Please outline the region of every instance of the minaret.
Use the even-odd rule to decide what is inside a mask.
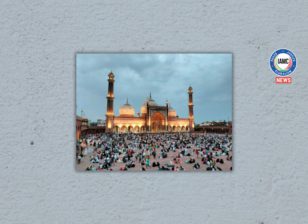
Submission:
[[[111,132],[113,131],[114,121],[114,112],[113,108],[114,94],[114,81],[115,83],[114,75],[111,71],[108,75],[108,86],[107,101],[106,119],[106,132]]]
[[[147,112],[146,117],[146,131],[150,132],[151,130],[151,122],[149,105],[148,101],[153,99],[151,97],[151,93],[150,91],[149,97],[147,101],[146,108]]]
[[[193,131],[194,127],[194,120],[193,105],[193,90],[191,86],[189,86],[188,91],[189,100],[188,100],[189,116],[189,127],[190,131]]]
[[[167,99],[166,102],[166,112],[165,125],[165,129],[168,133],[169,129],[168,131],[168,126],[169,112],[169,103]]]

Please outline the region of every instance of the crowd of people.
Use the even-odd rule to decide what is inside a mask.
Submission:
[[[192,171],[196,170],[211,171],[225,171],[232,170],[232,135],[223,134],[189,133],[146,133],[140,134],[128,133],[124,134],[108,133],[94,134],[88,135],[78,141],[76,152],[78,170],[97,171],[153,171],[157,170],[162,171]]]

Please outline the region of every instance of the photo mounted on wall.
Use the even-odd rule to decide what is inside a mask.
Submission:
[[[232,141],[232,53],[226,53],[92,53],[77,53],[76,59],[76,170],[94,172],[160,172],[164,171],[175,172],[195,172],[232,171]]]

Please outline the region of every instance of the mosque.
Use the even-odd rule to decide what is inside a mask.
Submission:
[[[179,118],[177,115],[176,110],[171,107],[168,102],[164,105],[158,105],[155,101],[151,96],[151,93],[149,96],[144,102],[137,117],[135,114],[135,110],[133,106],[129,104],[127,99],[125,104],[119,108],[119,116],[115,116],[113,104],[114,100],[114,88],[115,76],[111,71],[108,75],[108,88],[107,99],[106,122],[106,132],[113,133],[125,133],[129,132],[140,133],[145,132],[149,133],[168,132],[186,132],[193,131],[194,127],[193,102],[193,90],[191,86],[188,89],[188,106],[189,118]]]

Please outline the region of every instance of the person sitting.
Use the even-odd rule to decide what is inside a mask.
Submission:
[[[100,168],[98,169],[103,169],[103,164],[101,162],[98,167]]]
[[[195,168],[193,169],[200,169],[200,164],[199,163],[195,163],[193,167]]]
[[[191,158],[185,162],[191,164],[194,163],[195,163],[195,159]]]
[[[129,160],[126,165],[127,168],[131,168],[135,167],[135,165],[133,161],[131,160]]]
[[[87,168],[86,166],[86,171],[90,171],[91,169],[89,165]]]
[[[206,170],[208,171],[212,171],[212,168],[211,167],[207,167]]]
[[[162,158],[167,158],[167,153],[166,152],[162,152],[161,156],[162,154]]]
[[[164,171],[169,171],[170,169],[164,166],[163,166],[158,169]]]
[[[121,171],[125,171],[123,170],[127,167],[120,167],[119,170]]]
[[[172,169],[176,166],[174,165],[170,163],[171,164],[165,164],[166,168],[167,167]]]
[[[81,155],[78,155],[77,160],[79,165],[81,163],[81,159],[82,159]]]
[[[185,151],[183,150],[182,149],[180,153],[183,157],[185,155]]]
[[[96,167],[91,165],[90,170],[92,171],[96,171]]]
[[[153,162],[152,165],[152,167],[159,167],[160,165],[160,163],[158,162]]]
[[[99,163],[99,159],[98,156],[94,156],[96,157],[92,157],[92,160],[91,158],[90,162],[95,163]]]
[[[125,163],[128,161],[128,157],[126,156],[124,156],[122,160],[124,164]]]

